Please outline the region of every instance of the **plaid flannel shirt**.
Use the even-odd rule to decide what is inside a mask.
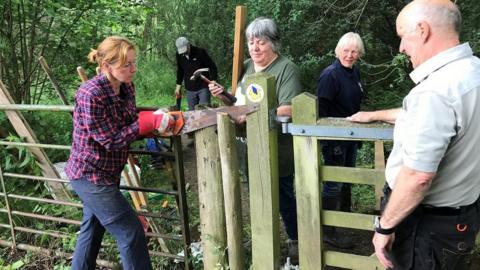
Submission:
[[[137,138],[139,131],[135,101],[135,92],[133,84],[121,84],[120,95],[116,95],[105,75],[98,75],[80,86],[75,96],[75,105],[73,117],[73,140],[69,159],[65,171],[70,180],[74,180],[84,177],[96,184],[106,185],[119,184],[120,175],[127,161],[129,144]]]

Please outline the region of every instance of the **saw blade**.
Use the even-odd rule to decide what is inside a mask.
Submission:
[[[233,120],[243,115],[247,115],[253,112],[258,111],[260,105],[256,104],[248,104],[250,105],[233,106],[229,106],[209,109],[189,111],[183,112],[184,124],[183,128],[180,133],[188,133],[207,127],[215,125],[217,122],[217,113],[222,112],[227,113]]]

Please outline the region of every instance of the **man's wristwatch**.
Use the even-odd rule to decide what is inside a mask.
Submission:
[[[380,218],[378,215],[376,218],[375,216],[374,231],[377,233],[385,235],[389,235],[394,233],[395,231],[395,227],[390,228],[386,229],[387,228],[382,228],[380,224]]]

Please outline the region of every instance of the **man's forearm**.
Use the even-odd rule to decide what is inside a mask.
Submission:
[[[375,121],[382,121],[394,124],[399,114],[401,109],[400,108],[396,108],[394,109],[382,110],[376,111],[377,113],[376,118],[378,119]]]
[[[381,217],[381,224],[382,228],[391,228],[396,226],[416,208],[423,200],[429,188],[434,175],[434,173],[419,172],[405,166],[402,167],[397,177],[395,185],[386,207]]]
[[[292,106],[290,105],[280,105],[277,109],[277,115],[280,116],[292,116]]]
[[[364,123],[372,122],[377,121],[381,121],[390,123],[394,124],[399,114],[401,109],[399,108],[395,108],[397,109],[380,110],[374,111],[361,111],[351,116],[346,118],[347,120],[355,122]]]

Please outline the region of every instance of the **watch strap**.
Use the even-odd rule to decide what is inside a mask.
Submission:
[[[385,235],[389,235],[394,233],[396,228],[395,227],[389,228],[382,228],[380,224],[380,217],[376,217],[375,221],[375,225],[374,228],[375,232],[381,234]]]

